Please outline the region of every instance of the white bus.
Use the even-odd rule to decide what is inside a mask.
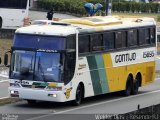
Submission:
[[[23,26],[23,22],[25,17],[28,17],[29,4],[29,0],[0,0],[0,28],[7,29],[18,29],[16,28],[21,27]]]
[[[60,102],[73,101],[73,103],[77,105],[81,102],[82,98],[119,91],[123,91],[124,95],[138,94],[139,87],[150,84],[150,83],[154,82],[155,74],[156,40],[156,24],[153,18],[128,18],[128,19],[111,16],[95,16],[93,17],[89,17],[63,20],[59,22],[47,21],[38,21],[33,25],[18,29],[15,34],[14,40],[11,51],[11,60],[9,76],[10,80],[10,85],[9,89],[11,97],[16,97],[27,100],[30,103],[34,103],[38,100],[43,101],[53,101]],[[7,60],[8,56],[6,53],[5,58],[5,65],[7,65]]]

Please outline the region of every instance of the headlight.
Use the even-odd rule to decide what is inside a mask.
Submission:
[[[21,86],[17,83],[10,83],[11,88],[12,87],[16,87],[19,88]]]
[[[47,85],[46,90],[55,91],[61,91],[62,89],[62,87],[58,87],[48,86]]]

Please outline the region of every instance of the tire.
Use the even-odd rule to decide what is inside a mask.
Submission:
[[[73,101],[72,102],[73,105],[76,106],[80,105],[82,101],[83,97],[83,90],[80,84],[77,88],[76,93],[75,100]]]
[[[27,100],[27,103],[30,105],[35,105],[36,104],[36,100]]]
[[[0,18],[0,30],[2,27],[2,18]]]
[[[137,79],[135,80],[134,81],[132,89],[132,92],[130,92],[134,95],[138,94],[139,85],[139,81]]]
[[[132,79],[129,75],[128,77],[126,85],[126,88],[123,92],[124,97],[125,96],[127,96],[131,95],[132,87]]]

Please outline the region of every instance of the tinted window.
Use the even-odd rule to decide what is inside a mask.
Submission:
[[[26,35],[16,34],[14,38],[13,45],[13,47],[31,48],[44,49],[60,50],[62,50],[66,49],[65,42],[66,38],[62,37],[50,36],[46,36],[30,35]]]
[[[68,36],[67,39],[66,43],[67,47],[67,49],[76,49],[76,36],[74,35],[70,36]]]
[[[106,51],[107,50],[114,49],[114,32],[108,32],[103,35],[103,37]]]
[[[150,42],[150,29],[148,28],[146,29],[145,30],[145,36],[146,44],[149,44]]]
[[[139,29],[139,44],[142,45],[149,44],[150,42],[150,29],[148,28],[142,28],[144,29]]]
[[[160,35],[157,35],[157,41],[160,42]]]
[[[90,45],[89,35],[82,35],[84,36],[80,36],[78,41],[79,53],[85,53],[90,51],[90,47],[89,43]]]
[[[150,28],[150,35],[151,43],[155,43],[155,28]]]
[[[136,46],[138,41],[137,40],[137,30],[129,30],[128,33],[128,45],[131,46]]]
[[[126,47],[126,40],[127,36],[126,38],[126,32],[124,31],[122,32],[116,32],[115,40],[115,44],[116,48],[122,48]]]
[[[69,83],[72,79],[74,74],[75,69],[76,57],[76,52],[69,52],[71,53],[67,53],[65,57],[64,73],[63,78],[64,78],[64,82],[65,84]]]
[[[25,9],[27,5],[27,1],[29,0],[1,0],[0,3],[0,8],[10,8],[21,9]]]
[[[103,43],[102,34],[93,34],[92,36],[91,34],[92,47],[92,51],[99,51],[103,50]]]

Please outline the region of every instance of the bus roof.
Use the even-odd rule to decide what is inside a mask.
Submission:
[[[71,19],[66,19],[60,20],[58,23],[57,21],[41,20],[38,21],[37,24],[26,27],[21,28],[17,29],[16,33],[32,34],[43,35],[52,35],[61,36],[65,36],[76,33],[76,29],[81,33],[87,33],[101,31],[113,30],[120,29],[130,28],[147,26],[151,26],[156,25],[155,20],[152,18],[121,18],[117,16],[94,16],[90,17],[87,17]],[[46,24],[42,24],[43,22]],[[39,22],[40,24],[38,24]]]
[[[119,29],[132,28],[136,27],[151,26],[155,26],[156,24],[155,20],[152,18],[145,17],[141,18],[123,18],[116,16],[95,16],[91,17],[78,18],[72,19],[64,19],[60,21],[62,22],[74,25],[82,29],[79,29],[80,32],[90,32],[113,30]]]

